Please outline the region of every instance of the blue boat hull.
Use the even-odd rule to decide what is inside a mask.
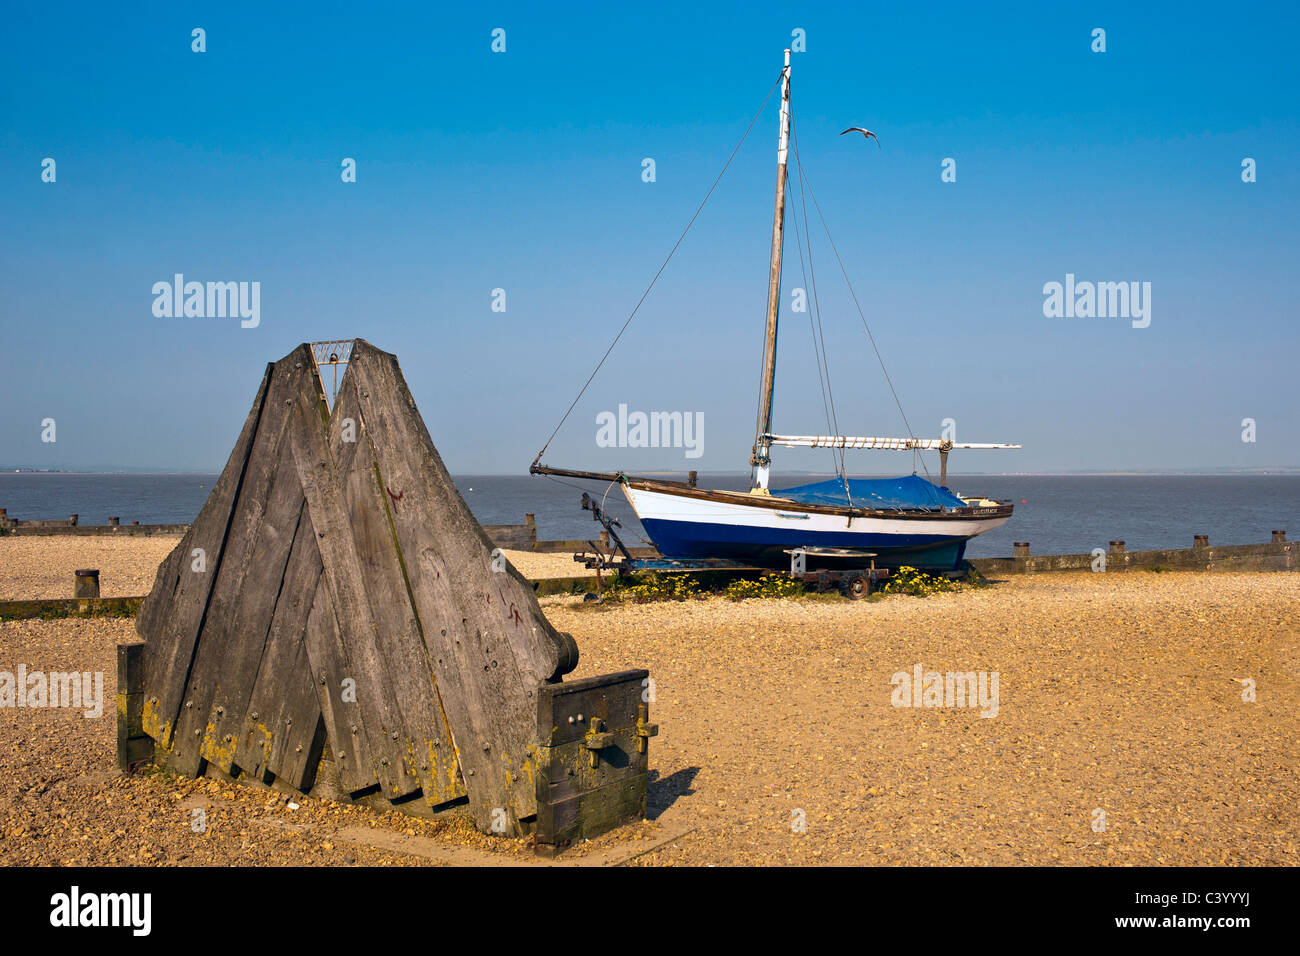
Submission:
[[[799,547],[852,548],[876,552],[876,566],[887,567],[907,566],[935,570],[948,570],[960,568],[968,538],[939,535],[906,535],[853,532],[812,532],[800,528],[780,529],[661,519],[643,517],[643,526],[661,554],[674,558],[725,558],[773,568],[789,568],[790,557],[784,550]]]

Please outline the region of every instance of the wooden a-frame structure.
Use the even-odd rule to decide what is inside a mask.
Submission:
[[[494,547],[465,504],[435,449],[394,356],[357,339],[331,411],[308,343],[269,366],[230,459],[196,521],[161,566],[136,623],[144,643],[119,647],[119,758],[125,765],[144,758],[185,776],[207,772],[307,793],[327,781],[345,797],[416,811],[467,801],[477,827],[487,832],[535,835],[540,845],[560,846],[644,814],[648,737],[655,733],[642,692],[648,672],[632,671],[563,684],[560,678],[577,665],[577,645],[548,624],[528,583]]]

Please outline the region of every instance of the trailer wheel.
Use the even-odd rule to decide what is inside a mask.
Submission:
[[[842,593],[851,600],[859,600],[866,596],[869,592],[869,583],[866,577],[861,575],[853,575],[845,580],[842,586]]]

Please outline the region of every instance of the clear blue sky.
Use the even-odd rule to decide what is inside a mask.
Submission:
[[[0,396],[0,463],[33,467],[215,469],[224,463],[266,364],[305,340],[360,336],[398,355],[434,439],[453,472],[523,472],[644,288],[776,77],[793,29],[806,31],[807,52],[794,55],[794,107],[804,161],[916,432],[936,437],[943,417],[956,418],[959,440],[1023,441],[1024,451],[954,455],[955,471],[1300,465],[1300,416],[1296,416],[1296,244],[1300,189],[1295,4],[848,4],[640,4],[544,5],[232,4],[10,5],[0,40]],[[776,110],[772,104],[632,327],[546,456],[551,464],[594,468],[731,470],[747,467],[760,355],[775,161]],[[825,243],[814,251],[842,431],[897,435],[902,427]],[[689,462],[680,450],[597,449],[595,415],[618,407],[705,413],[704,457]],[[236,319],[155,318],[151,286],[179,271],[192,280],[261,282],[261,326],[243,330]],[[806,316],[784,312],[774,427],[787,433],[825,430]],[[1151,282],[1152,321],[1044,318],[1042,285],[1065,278]],[[879,451],[850,458],[853,471],[907,473],[908,458]],[[826,452],[779,452],[777,470],[825,469]],[[875,129],[883,147],[837,133],[851,124]],[[357,183],[340,182],[342,158],[357,159]],[[191,53],[191,28],[206,29],[207,53]],[[940,182],[942,158],[957,160],[957,183]],[[1242,158],[1257,160],[1258,182],[1241,182]],[[45,417],[57,420],[57,443],[40,442]],[[1257,442],[1240,441],[1244,417],[1257,420]],[[43,158],[57,160],[57,182],[41,182]],[[657,182],[641,182],[642,158],[656,160]],[[801,284],[791,244],[785,287]],[[507,312],[489,309],[496,287],[507,289]],[[1090,51],[1095,27],[1106,29],[1106,53]],[[506,29],[506,53],[489,49],[496,27]]]

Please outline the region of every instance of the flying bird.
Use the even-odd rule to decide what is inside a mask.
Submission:
[[[876,142],[879,149],[880,147],[880,143],[878,138],[875,133],[860,127],[852,127],[845,130],[839,135],[844,135],[851,132],[857,132],[862,133],[865,139],[874,139]]]

